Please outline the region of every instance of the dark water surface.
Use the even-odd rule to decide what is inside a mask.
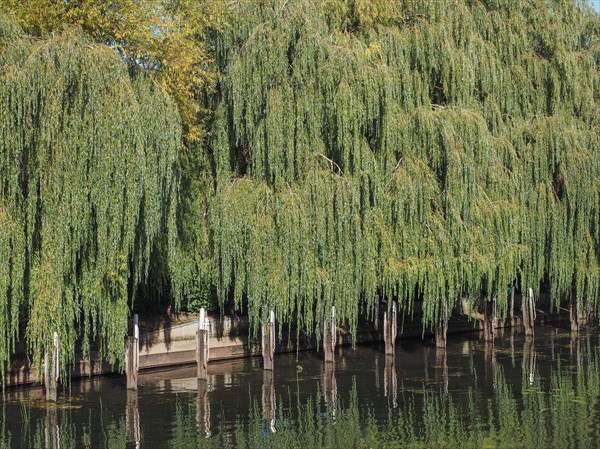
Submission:
[[[345,448],[364,447],[589,448],[600,448],[600,340],[597,332],[584,333],[574,340],[568,330],[547,327],[536,329],[535,340],[529,340],[514,330],[507,330],[491,344],[478,340],[478,336],[460,335],[450,337],[446,352],[437,351],[428,341],[401,340],[394,358],[387,358],[378,345],[339,349],[333,369],[326,367],[319,352],[275,356],[275,373],[262,372],[260,359],[246,359],[209,365],[209,383],[205,388],[195,380],[195,367],[141,374],[138,392],[126,392],[124,377],[97,378],[73,383],[70,392],[63,392],[58,406],[46,406],[38,389],[9,390],[3,405],[0,446],[30,448],[117,448],[134,447],[151,448],[241,447],[252,448]]]

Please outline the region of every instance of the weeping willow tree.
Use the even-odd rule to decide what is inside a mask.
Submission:
[[[233,297],[238,308],[246,304],[252,321],[261,321],[265,308],[274,309],[281,320],[294,320],[311,333],[333,304],[355,331],[360,309],[370,311],[376,292],[399,301],[400,310],[411,315],[416,301],[421,301],[425,326],[438,324],[446,306],[451,308],[462,296],[477,301],[497,295],[499,317],[507,315],[507,286],[514,284],[537,291],[547,283],[555,302],[572,296],[588,315],[599,310],[600,186],[600,19],[587,4],[570,0],[516,2],[500,0],[451,0],[404,1],[365,0],[237,1],[230,30],[215,37],[214,44],[221,76],[216,94],[211,99],[215,111],[210,144],[216,191],[210,214],[214,255],[214,277],[221,302]]]
[[[26,337],[28,352],[39,369],[45,349],[51,346],[54,331],[59,333],[63,371],[72,365],[77,344],[88,352],[91,343],[98,343],[102,355],[112,362],[123,358],[123,339],[126,334],[129,309],[136,287],[146,276],[154,243],[173,225],[177,186],[175,164],[181,142],[182,126],[177,109],[165,92],[149,79],[130,76],[122,60],[108,47],[94,44],[76,30],[67,30],[47,39],[27,39],[12,21],[0,13],[0,259],[0,360],[3,376],[16,341]]]

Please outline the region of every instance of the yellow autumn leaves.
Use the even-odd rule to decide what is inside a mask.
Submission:
[[[177,103],[188,139],[195,141],[202,137],[202,117],[200,104],[197,100],[200,93],[213,78],[210,68],[210,57],[205,45],[205,33],[212,29],[221,29],[225,22],[228,9],[225,0],[126,0],[112,1],[82,0],[76,1],[32,0],[25,2],[21,0],[0,0],[6,9],[14,14],[23,29],[33,36],[44,36],[70,24],[80,27],[97,42],[105,44],[115,49],[122,58],[126,60],[132,70],[143,70],[156,73],[160,82]]]

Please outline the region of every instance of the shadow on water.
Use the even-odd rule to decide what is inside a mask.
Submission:
[[[275,372],[261,370],[259,364],[242,361],[221,366],[211,365],[208,382],[195,380],[193,368],[144,375],[138,392],[125,391],[121,378],[94,380],[96,388],[88,388],[85,382],[73,383],[71,396],[54,406],[8,392],[2,411],[0,447],[63,448],[135,448],[211,448],[234,447],[261,448],[296,447],[300,448],[351,447],[548,447],[553,448],[598,447],[600,440],[600,348],[598,335],[591,334],[574,337],[560,329],[547,328],[536,332],[535,339],[511,331],[489,343],[473,339],[449,340],[447,349],[435,349],[426,344],[412,346],[410,351],[398,350],[395,356],[385,356],[376,346],[337,351],[335,363],[325,363],[308,354],[277,357]]]

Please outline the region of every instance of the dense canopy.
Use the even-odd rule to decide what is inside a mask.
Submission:
[[[97,341],[110,361],[122,357],[128,315],[138,287],[144,284],[142,302],[152,295],[153,282],[161,282],[179,305],[208,300],[214,290],[222,308],[229,300],[248,313],[254,330],[271,308],[282,322],[298,322],[298,331],[316,332],[333,305],[355,332],[360,313],[370,314],[375,296],[398,301],[401,313],[410,314],[422,303],[424,326],[434,326],[463,297],[475,303],[496,296],[500,318],[507,314],[507,286],[548,291],[556,302],[575,297],[580,312],[598,316],[600,300],[600,17],[586,3],[572,0],[301,0],[187,1],[109,2],[120,7],[106,11],[95,2],[60,2],[45,16],[34,13],[48,1],[26,3],[2,0],[37,37],[25,36],[15,21],[0,13],[0,256],[0,361],[6,364],[16,342],[25,336],[38,367],[54,330],[59,331],[66,367],[72,362],[76,345]],[[143,29],[135,30],[136,8],[156,4],[170,13],[140,18]],[[81,24],[83,31],[59,27],[62,21]],[[220,22],[228,7],[231,24]],[[146,283],[149,268],[158,274]],[[208,34],[208,23],[219,24]]]
[[[87,0],[0,0],[0,5],[12,12],[26,33],[38,37],[61,30],[65,25],[77,25],[96,42],[108,45],[119,54],[132,70],[151,71],[158,75],[157,79],[174,100],[179,109],[187,139],[196,140],[202,138],[202,118],[200,103],[196,101],[199,92],[212,79],[209,67],[209,53],[204,44],[204,37],[210,29],[219,29],[223,26],[228,9],[224,0],[115,0],[109,1]]]
[[[423,300],[424,325],[438,323],[445,303],[452,307],[462,296],[474,300],[497,295],[499,315],[507,313],[507,287],[513,283],[538,291],[545,282],[556,300],[574,294],[582,311],[597,311],[599,298],[600,80],[600,20],[590,8],[576,1],[431,0],[390,2],[377,0],[238,1],[231,28],[214,40],[221,74],[210,143],[216,177],[216,195],[210,217],[214,240],[215,279],[222,301],[232,292],[238,307],[247,299],[250,317],[260,321],[265,306],[274,309],[282,320],[296,319],[310,332],[333,304],[355,329],[361,304],[369,311],[376,293],[398,300],[401,311],[412,313],[415,300]]]
[[[32,40],[23,36],[17,26],[5,16],[0,15],[0,258],[0,361],[4,367],[15,343],[26,335],[30,353],[39,368],[45,348],[51,345],[53,332],[59,332],[64,370],[73,360],[76,342],[81,339],[86,351],[90,341],[99,343],[102,352],[110,361],[123,358],[123,338],[127,331],[130,301],[136,285],[145,277],[155,240],[165,235],[177,201],[176,161],[181,142],[182,129],[178,112],[169,96],[154,83],[141,77],[131,78],[123,61],[110,48],[95,45],[80,32],[67,30],[49,39]]]

